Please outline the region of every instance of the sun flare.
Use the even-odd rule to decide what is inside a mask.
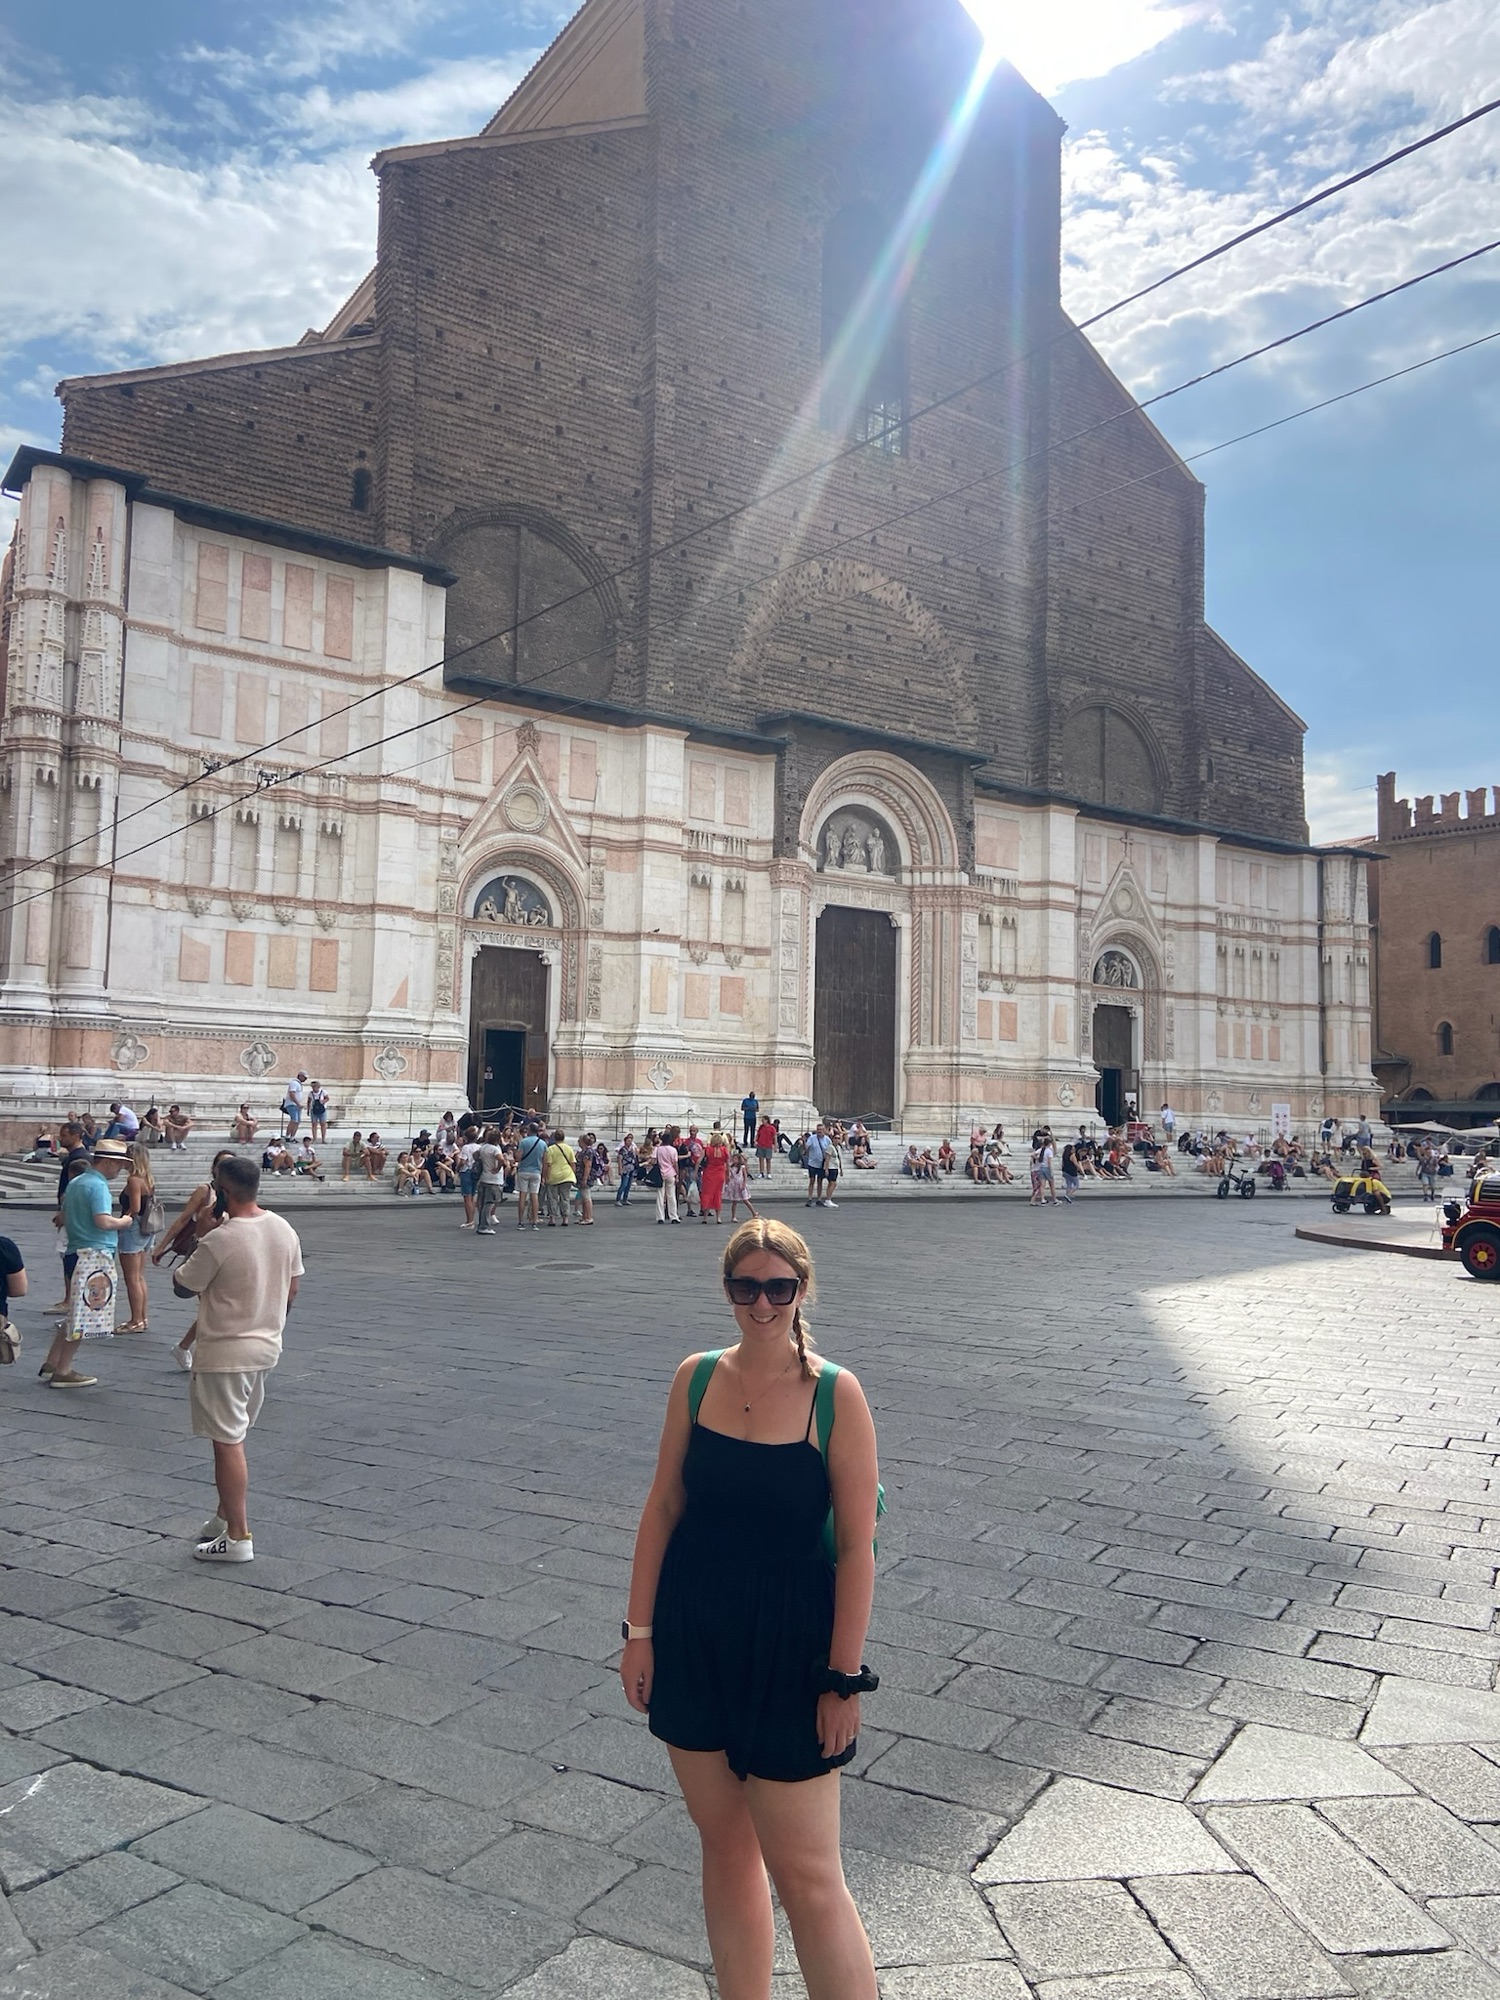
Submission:
[[[1181,0],[1051,0],[1043,7],[1034,0],[963,0],[984,36],[991,60],[1008,60],[1038,89],[1048,94],[1073,81],[1099,76],[1151,50],[1195,16],[1196,7]]]

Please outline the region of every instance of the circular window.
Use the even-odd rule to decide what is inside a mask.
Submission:
[[[546,821],[548,809],[546,800],[535,788],[527,785],[518,785],[506,794],[502,804],[503,815],[509,825],[519,831],[534,831]]]

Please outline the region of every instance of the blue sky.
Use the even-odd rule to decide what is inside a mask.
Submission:
[[[0,450],[57,440],[57,377],[294,340],[330,315],[371,262],[376,211],[368,159],[376,147],[478,129],[567,15],[553,0],[160,0],[0,0],[0,415]],[[1209,617],[1308,722],[1308,799],[1315,836],[1333,839],[1373,830],[1373,774],[1394,767],[1407,794],[1500,782],[1500,761],[1481,749],[1496,675],[1495,542],[1500,515],[1500,343],[1207,460]],[[1082,317],[1267,213],[1500,92],[1500,7],[1490,0],[1139,0],[976,0],[1008,53],[1066,117],[1065,298]],[[1500,234],[1500,114],[1111,321],[1094,336],[1125,382],[1143,396]],[[1499,253],[1161,408],[1156,420],[1185,454],[1500,325]]]

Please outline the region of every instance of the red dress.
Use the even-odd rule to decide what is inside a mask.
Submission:
[[[699,1183],[700,1213],[719,1213],[722,1207],[730,1150],[727,1143],[710,1141],[700,1166]]]

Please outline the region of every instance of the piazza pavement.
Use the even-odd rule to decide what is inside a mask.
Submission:
[[[1496,1294],[1443,1264],[1297,1242],[1301,1204],[1113,1201],[1094,1189],[1072,1210],[866,1203],[803,1215],[819,1259],[818,1336],[863,1378],[877,1421],[887,1499],[868,1657],[883,1677],[845,1793],[845,1857],[890,2000],[1289,2000],[1297,1996],[1500,2000],[1500,1693],[1495,1693]],[[0,1385],[0,2000],[704,2000],[711,1991],[690,1830],[661,1749],[623,1703],[614,1670],[632,1535],[675,1362],[732,1331],[714,1285],[720,1231],[656,1231],[644,1204],[580,1234],[464,1235],[451,1203],[298,1211],[309,1270],[252,1449],[253,1566],[205,1571],[190,1559],[193,1528],[212,1508],[207,1447],[188,1436],[186,1385],[168,1353],[189,1312],[155,1277],[152,1332],[91,1351],[99,1389],[60,1395],[36,1379],[57,1257],[45,1213],[0,1213],[31,1263],[25,1352]],[[776,2000],[803,1994],[784,1935]]]

